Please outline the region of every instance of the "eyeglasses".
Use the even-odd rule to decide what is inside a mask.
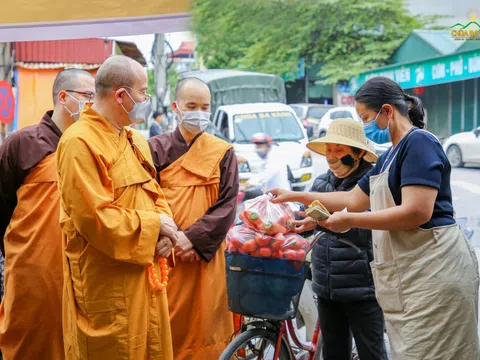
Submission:
[[[123,86],[119,88],[126,88],[134,91],[140,94],[145,97],[144,98],[143,101],[146,101],[151,99],[151,95],[150,95],[147,93],[143,91],[138,90],[127,86]]]
[[[92,101],[94,98],[95,94],[92,92],[85,92],[73,90],[65,90],[66,92],[71,93],[75,93],[86,97],[88,101]]]

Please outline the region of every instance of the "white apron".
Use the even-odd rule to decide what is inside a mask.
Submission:
[[[473,249],[457,224],[427,229],[418,229],[406,231],[389,231],[373,230],[373,238],[374,260],[371,264],[376,290],[377,299],[384,313],[393,359],[412,360],[477,360],[479,352],[478,348],[477,321],[479,277],[477,260]],[[379,175],[370,177],[370,191],[371,211],[376,212],[396,206],[388,184],[388,175],[393,158],[386,170]]]

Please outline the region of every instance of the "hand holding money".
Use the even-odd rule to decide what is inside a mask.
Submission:
[[[331,215],[329,211],[317,200],[314,200],[306,210],[306,215],[318,221],[320,221],[328,219]]]

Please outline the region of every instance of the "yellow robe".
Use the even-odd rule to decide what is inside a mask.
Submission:
[[[147,142],[140,134],[126,127],[118,134],[105,118],[86,105],[78,122],[70,127],[62,137],[57,150],[57,165],[59,173],[59,187],[61,195],[61,210],[60,221],[63,233],[64,265],[63,323],[66,359],[132,360],[147,359],[172,360],[173,356],[166,291],[154,292],[148,280],[146,269],[154,260],[154,253],[160,230],[160,213],[171,214],[162,192],[152,173],[144,168],[153,166]]]
[[[202,260],[194,263],[184,262],[177,258],[176,264],[170,275],[171,280],[168,284],[169,304],[175,360],[217,360],[228,344],[233,332],[233,316],[228,310],[224,251],[225,247],[224,242],[209,263]],[[207,211],[218,199],[220,180],[220,163],[231,145],[208,134],[204,133],[196,140],[188,151],[160,173],[161,185],[167,200],[173,212],[175,221],[182,229],[186,229],[204,216]]]

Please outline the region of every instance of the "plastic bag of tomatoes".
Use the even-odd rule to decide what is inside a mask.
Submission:
[[[233,253],[239,253],[256,257],[285,259],[290,260],[304,261],[307,254],[310,248],[309,242],[299,235],[294,233],[288,234],[279,233],[273,236],[256,231],[244,225],[240,225],[231,228],[227,235],[227,250]]]
[[[295,228],[293,222],[295,218],[293,211],[287,204],[272,204],[270,195],[263,195],[245,202],[244,209],[239,216],[240,218],[246,226],[255,230],[269,235],[286,234],[292,231]]]

